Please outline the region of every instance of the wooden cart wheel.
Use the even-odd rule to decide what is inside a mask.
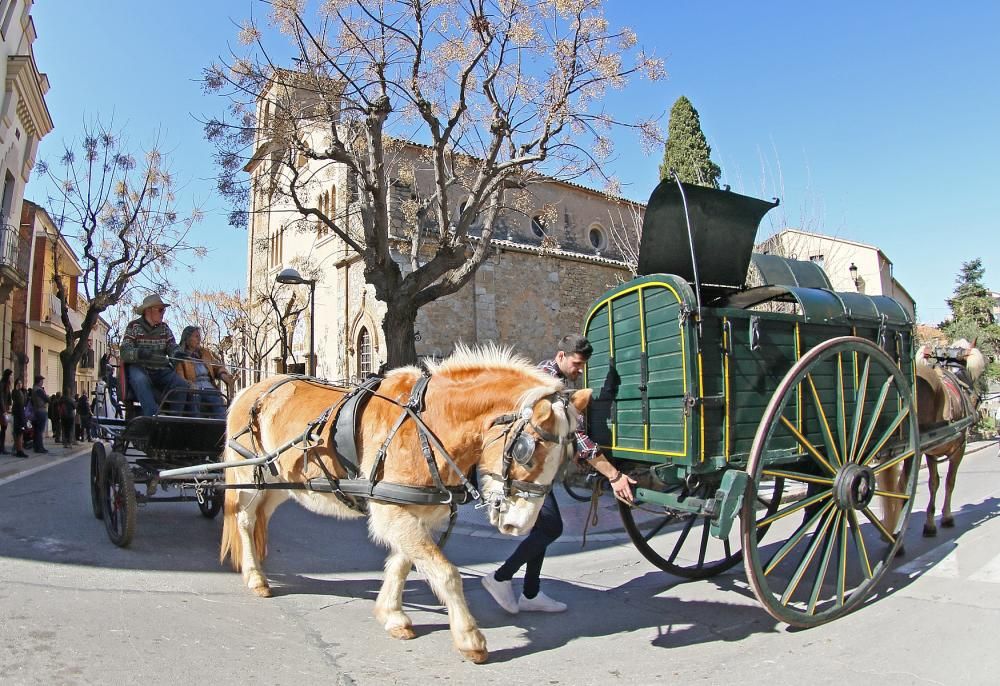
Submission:
[[[198,502],[199,509],[203,517],[214,519],[223,508],[225,491],[212,488],[207,488],[204,494],[204,500]]]
[[[743,559],[739,532],[735,525],[729,536],[722,541],[710,534],[711,522],[708,518],[681,512],[647,503],[637,508],[618,501],[619,511],[625,529],[636,548],[647,560],[662,570],[686,579],[702,579],[712,577],[731,568]],[[776,512],[780,503],[783,486],[782,479],[774,479],[760,489],[756,501],[757,507],[767,515]],[[716,492],[718,481],[705,481],[687,495],[697,498],[711,498]],[[665,492],[679,492],[683,488],[678,486]],[[767,528],[760,528],[758,535],[763,537]]]
[[[135,486],[131,466],[125,456],[119,453],[113,452],[104,460],[102,499],[105,526],[110,540],[118,547],[128,547],[134,535],[137,513]]]
[[[905,461],[913,457],[919,439],[909,380],[877,345],[858,337],[840,337],[821,343],[798,360],[778,386],[759,424],[748,461],[748,485],[742,513],[742,531],[747,577],[759,601],[773,618],[801,628],[820,624],[851,612],[869,596],[887,569],[901,543],[914,498],[918,469],[905,470]],[[765,480],[781,477],[788,484],[779,511],[765,515],[751,508],[754,497]],[[769,526],[771,544],[758,543],[757,531]],[[877,500],[881,506],[881,516],[873,509]]]
[[[90,489],[92,512],[97,519],[103,519],[102,490],[101,478],[106,456],[106,452],[104,444],[96,441],[92,448],[90,467]]]

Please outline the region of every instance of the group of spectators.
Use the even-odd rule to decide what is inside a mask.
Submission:
[[[12,370],[6,368],[0,377],[0,454],[8,454],[6,442],[8,428],[12,435],[12,454],[17,457],[29,457],[25,451],[24,441],[27,437],[31,442],[34,452],[43,454],[48,452],[44,445],[44,437],[50,421],[53,440],[67,447],[76,442],[92,440],[94,409],[93,404],[85,393],[69,397],[59,392],[49,395],[44,386],[45,376],[38,375],[32,388],[26,390],[20,377],[12,381]]]

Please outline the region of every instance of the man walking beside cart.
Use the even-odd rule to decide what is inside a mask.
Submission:
[[[547,494],[533,529],[502,566],[493,574],[488,574],[482,578],[482,584],[499,605],[511,615],[522,611],[559,612],[566,611],[566,604],[551,598],[540,590],[540,574],[547,547],[562,535],[563,525],[554,491]],[[540,363],[538,367],[550,375],[568,382],[576,381],[594,350],[589,342],[583,335],[571,334],[561,338],[555,357]],[[628,503],[633,500],[631,485],[637,482],[616,468],[601,454],[598,446],[583,430],[582,415],[576,436],[576,459],[588,461],[593,468],[608,479],[616,496]],[[523,588],[520,598],[515,593],[511,579],[521,567],[525,568]]]
[[[159,408],[156,392],[167,395],[171,405],[180,411],[187,406],[189,384],[170,367],[169,357],[178,346],[170,328],[164,321],[165,310],[169,305],[163,302],[159,294],[150,294],[133,311],[141,316],[129,323],[123,335],[121,346],[121,361],[127,364],[127,380],[141,406],[142,414],[146,416],[155,415]]]

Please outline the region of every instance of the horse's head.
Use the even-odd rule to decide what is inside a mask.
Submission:
[[[974,384],[985,371],[987,364],[986,357],[977,346],[977,339],[970,343],[965,339],[961,339],[955,342],[955,347],[959,348],[960,352],[958,358],[964,365],[971,382]]]
[[[496,417],[487,430],[486,443],[480,463],[480,482],[485,500],[489,507],[490,522],[502,533],[512,535],[525,535],[535,523],[543,501],[563,463],[575,450],[575,435],[579,413],[585,409],[591,397],[591,389],[567,393],[553,393],[547,389],[540,389],[541,397],[529,395],[516,412]]]

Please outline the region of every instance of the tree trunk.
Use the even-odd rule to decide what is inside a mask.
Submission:
[[[416,309],[411,300],[405,301],[396,300],[388,303],[387,311],[383,323],[383,332],[386,344],[386,362],[389,369],[407,365],[414,365],[418,362],[415,347],[415,331]]]
[[[73,398],[77,392],[76,381],[75,377],[78,364],[78,361],[71,356],[66,356],[64,352],[60,354],[60,360],[62,367],[63,374],[62,387],[58,390],[66,397]]]

